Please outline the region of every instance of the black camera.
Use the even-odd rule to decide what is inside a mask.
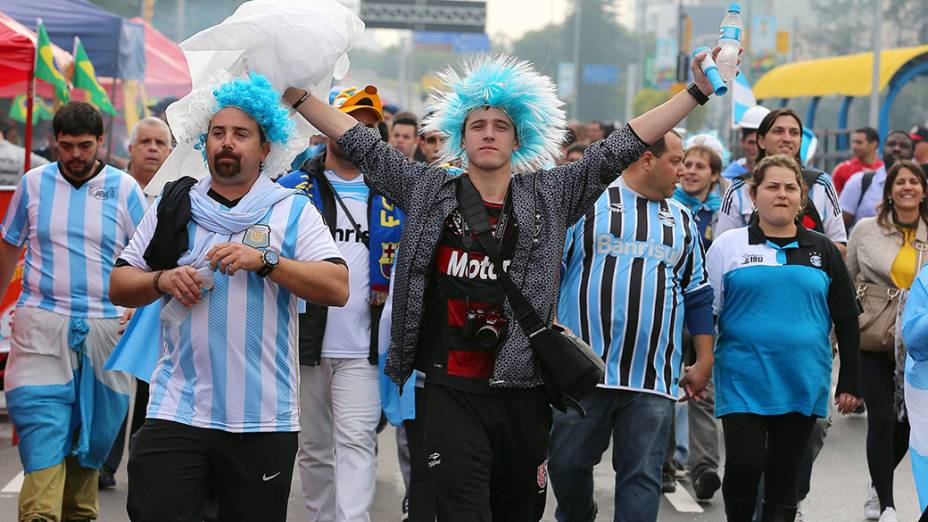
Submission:
[[[500,345],[505,338],[508,322],[502,315],[493,311],[485,310],[468,310],[464,326],[462,330],[465,337],[471,339],[481,348],[487,350],[493,349]]]

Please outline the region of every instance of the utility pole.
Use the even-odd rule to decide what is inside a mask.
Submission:
[[[870,100],[869,115],[869,125],[883,132],[883,129],[879,129],[879,102],[880,96],[879,92],[880,80],[879,76],[882,45],[883,0],[873,0],[874,4],[873,20],[874,19],[872,32],[873,40],[872,44],[873,50],[873,63]]]
[[[574,94],[572,106],[572,118],[580,120],[580,94],[582,81],[581,46],[581,30],[582,4],[583,0],[575,0],[574,25],[573,53],[574,69]]]
[[[186,11],[185,6],[185,0],[176,0],[176,11],[175,15],[176,21],[176,41],[181,42],[185,37],[185,15]]]

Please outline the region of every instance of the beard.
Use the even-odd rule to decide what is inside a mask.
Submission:
[[[67,174],[74,178],[84,178],[90,173],[96,161],[96,154],[90,161],[78,160],[71,160],[65,163],[64,164]]]
[[[223,150],[216,154],[213,159],[213,166],[212,173],[218,177],[229,178],[237,176],[241,171],[241,157],[232,152]]]

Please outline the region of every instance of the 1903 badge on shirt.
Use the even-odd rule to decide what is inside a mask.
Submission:
[[[270,226],[263,224],[256,224],[249,228],[245,233],[242,242],[246,245],[258,249],[268,248],[270,245]]]

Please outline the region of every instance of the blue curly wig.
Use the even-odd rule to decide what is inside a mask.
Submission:
[[[266,140],[273,143],[286,144],[295,128],[293,123],[289,118],[288,110],[280,105],[280,95],[263,75],[251,72],[248,79],[237,78],[220,85],[212,91],[216,104],[214,113],[228,107],[234,107],[243,111],[256,121]],[[200,144],[201,151],[205,143],[206,133],[200,137]]]
[[[447,91],[433,90],[429,104],[434,110],[424,123],[424,131],[440,131],[449,137],[443,144],[441,161],[448,162],[460,159],[466,160],[463,140],[464,122],[472,110],[483,107],[495,107],[505,112],[513,122],[519,147],[513,151],[512,160],[513,171],[518,173],[531,172],[543,168],[560,154],[566,126],[566,118],[562,101],[557,98],[555,85],[549,78],[537,72],[530,63],[503,55],[491,56],[484,55],[463,63],[460,69],[450,68],[439,75],[447,87]]]

